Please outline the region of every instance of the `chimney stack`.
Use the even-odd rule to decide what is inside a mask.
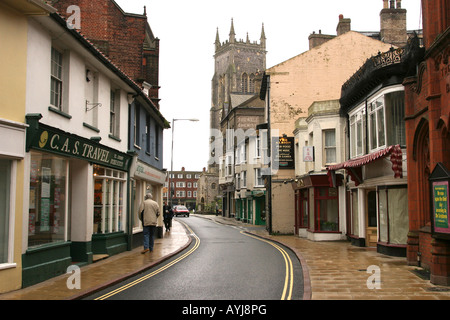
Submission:
[[[406,15],[406,9],[401,9],[401,0],[388,0],[383,0],[383,8],[380,13],[380,35],[381,41],[391,44],[398,47],[404,47],[407,43]],[[389,1],[389,8],[388,5],[388,1]]]
[[[337,33],[337,36],[339,36],[351,30],[351,19],[347,18],[344,18],[343,14],[339,15],[339,21],[336,29]]]

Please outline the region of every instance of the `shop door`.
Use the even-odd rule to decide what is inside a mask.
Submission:
[[[366,198],[366,246],[371,247],[376,247],[378,239],[377,230],[377,207],[376,190],[371,190],[366,192]]]

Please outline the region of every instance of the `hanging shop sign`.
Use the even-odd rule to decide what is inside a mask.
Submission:
[[[48,126],[44,124],[30,121],[30,128],[27,134],[27,151],[31,149],[55,153],[66,156],[79,158],[90,162],[120,170],[127,171],[131,157],[130,155],[102,145],[95,141],[62,131],[62,130]]]
[[[304,146],[303,149],[303,161],[306,162],[314,162],[314,146]]]
[[[432,232],[435,234],[443,234],[450,235],[449,212],[449,201],[448,197],[449,193],[449,188],[450,174],[442,163],[438,163],[429,178],[431,187],[431,203],[432,207],[431,210]]]

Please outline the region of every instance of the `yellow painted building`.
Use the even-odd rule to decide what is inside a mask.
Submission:
[[[1,0],[0,5],[0,37],[1,41],[0,54],[0,135],[2,141],[0,145],[0,227],[0,278],[0,293],[22,288],[22,241],[23,217],[24,197],[23,199],[24,181],[25,138],[26,134],[25,115],[27,56],[27,46],[28,16],[48,14],[53,8],[38,0]]]

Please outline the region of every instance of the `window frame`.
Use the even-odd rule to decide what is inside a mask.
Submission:
[[[6,248],[5,261],[0,261],[0,270],[17,267],[17,265],[14,261],[14,254],[15,222],[16,200],[15,202],[16,194],[16,179],[14,178],[17,174],[17,161],[12,159],[4,158],[0,158],[0,160],[8,162],[9,166],[9,178],[6,187],[7,191],[6,204],[5,217],[8,221],[8,227],[3,229],[9,234],[5,234],[4,240],[6,243]]]
[[[50,71],[50,105],[60,111],[63,111],[63,87],[64,83],[63,79],[64,65],[64,52],[52,46],[51,48]],[[59,61],[55,61],[54,57],[54,53],[58,54]],[[54,90],[54,83],[57,84],[57,90]],[[57,74],[54,73],[55,69],[57,69]]]
[[[336,129],[324,129],[323,131],[322,129],[323,143],[323,148],[322,161],[324,166],[336,163],[337,159],[337,155],[336,136]],[[327,133],[331,132],[335,133],[334,134],[334,145],[327,146]],[[328,161],[327,151],[331,151],[329,150],[334,150],[334,161]]]

